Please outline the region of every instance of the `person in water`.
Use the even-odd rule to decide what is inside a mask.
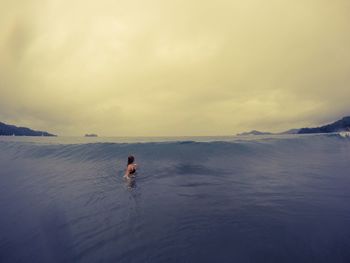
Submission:
[[[129,177],[135,174],[136,172],[137,165],[134,163],[135,159],[134,156],[129,156],[128,158],[127,165],[126,174],[125,172],[125,177]]]

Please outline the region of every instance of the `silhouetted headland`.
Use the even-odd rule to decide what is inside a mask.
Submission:
[[[12,125],[10,125],[0,122],[0,136],[58,136],[44,131],[37,131],[24,127],[19,127]]]
[[[304,128],[300,129],[298,133],[301,134],[320,133],[329,133],[346,131],[350,131],[350,116],[346,116],[348,117],[343,117],[343,118],[333,123],[318,127],[312,128]]]

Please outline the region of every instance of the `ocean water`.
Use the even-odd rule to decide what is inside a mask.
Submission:
[[[0,262],[151,262],[318,262],[350,262],[350,139],[334,135],[324,135],[244,137],[135,138],[0,137]],[[134,154],[140,167],[134,180],[123,179],[128,154]]]

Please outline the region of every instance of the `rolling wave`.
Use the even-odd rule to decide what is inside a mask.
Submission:
[[[30,142],[14,142],[0,141],[1,154],[4,156],[36,158],[51,158],[86,161],[109,160],[121,157],[125,158],[126,154],[139,154],[147,158],[171,158],[179,154],[183,157],[194,158],[202,158],[209,155],[215,156],[236,155],[262,155],[277,153],[290,153],[290,151],[301,151],[306,148],[320,148],[340,146],[345,144],[349,144],[350,140],[337,134],[302,136],[294,138],[270,138],[257,140],[243,141],[245,140],[200,142],[192,141],[158,142],[128,143],[109,143],[105,142],[91,143],[67,144],[49,144]]]

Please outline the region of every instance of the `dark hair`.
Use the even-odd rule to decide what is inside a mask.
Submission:
[[[127,165],[128,165],[133,163],[135,158],[133,157],[135,156],[130,155],[129,157],[128,155],[128,160]]]

